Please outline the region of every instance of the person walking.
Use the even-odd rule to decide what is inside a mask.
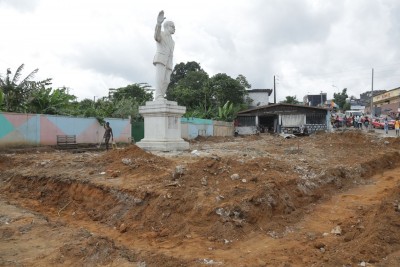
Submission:
[[[396,136],[399,136],[400,132],[399,134],[400,126],[400,122],[398,116],[395,121],[395,132]]]
[[[362,130],[362,124],[363,126],[362,117],[361,116],[357,116],[358,128]]]
[[[110,149],[109,148],[109,144],[110,138],[111,138],[113,142],[113,132],[111,127],[110,126],[109,122],[106,122],[105,126],[104,124],[105,131],[104,136],[103,136],[105,140],[106,150]]]
[[[385,117],[384,122],[384,129],[386,134],[388,134],[388,128],[389,124],[388,126],[388,121],[387,117]]]
[[[365,116],[364,125],[367,131],[368,131],[368,129],[370,122],[368,116]]]

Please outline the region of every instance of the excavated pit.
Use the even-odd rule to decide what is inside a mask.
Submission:
[[[284,139],[278,136],[265,135],[242,138],[211,138],[193,141],[190,148],[198,153],[148,153],[133,145],[113,151],[74,154],[63,151],[54,151],[0,154],[0,178],[1,194],[0,227],[1,235],[0,250],[4,248],[0,261],[3,265],[114,266],[196,266],[212,265],[233,266],[318,266],[368,263],[385,265],[396,260],[400,238],[396,232],[400,225],[396,203],[400,200],[398,178],[385,173],[398,169],[400,161],[400,142],[396,139],[384,139],[372,134],[349,131],[342,133],[322,134],[294,139]],[[355,205],[353,212],[336,212],[340,218],[319,223],[307,223],[319,207],[336,207],[332,200],[339,197],[345,199],[349,191],[365,187],[369,190],[382,180],[389,185],[385,189],[365,197],[366,204]],[[23,247],[26,238],[37,246],[41,253]],[[45,232],[54,233],[56,237],[48,236],[50,247],[42,247]],[[341,235],[329,233],[334,226],[341,226]],[[12,254],[7,248],[12,240],[17,252]],[[327,208],[326,219],[333,213]],[[361,196],[353,201],[364,201]],[[324,233],[322,228],[330,228]],[[289,251],[298,251],[291,255]]]

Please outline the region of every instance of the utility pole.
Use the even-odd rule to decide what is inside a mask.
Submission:
[[[274,77],[274,104],[276,104],[276,87],[275,74]]]
[[[370,99],[371,105],[370,103],[371,111],[371,116],[373,116],[373,95],[374,79],[374,70],[372,67],[372,73],[371,88],[371,101]]]
[[[321,90],[321,104],[320,104],[322,108],[323,106],[323,93]]]

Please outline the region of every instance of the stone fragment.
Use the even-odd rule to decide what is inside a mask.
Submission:
[[[334,227],[331,231],[332,234],[341,235],[342,234],[342,230],[340,226],[335,226],[337,227]]]
[[[239,174],[235,173],[236,174],[232,174],[231,177],[232,180],[236,180],[240,179],[240,178]]]

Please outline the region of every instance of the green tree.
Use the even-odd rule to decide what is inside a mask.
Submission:
[[[223,105],[224,106],[218,108],[218,116],[216,119],[230,122],[234,120],[239,110],[239,106],[236,106],[235,108],[234,104],[228,101]]]
[[[171,100],[176,101],[181,105],[186,106],[188,110],[193,110],[202,105],[202,106],[206,108],[210,106],[208,98],[207,87],[206,87],[209,77],[207,73],[202,70],[197,71],[191,71],[186,74],[183,78],[178,81],[174,87],[170,87],[167,93],[167,99]]]
[[[240,73],[236,79],[246,90],[251,89],[251,85],[247,80],[247,78],[243,75],[241,74]]]
[[[98,112],[95,106],[95,101],[86,98],[86,99],[81,100],[80,102],[76,101],[77,102],[72,103],[72,109],[71,107],[72,112],[70,114],[74,116],[93,117],[97,117],[97,112]]]
[[[131,120],[135,121],[140,120],[141,116],[139,113],[139,104],[135,99],[129,98],[125,98],[115,102],[114,101],[115,108],[113,114],[112,112],[112,117],[126,118],[131,117]]]
[[[350,103],[346,101],[346,102],[343,107],[343,111],[346,111],[351,109],[351,104]]]
[[[224,105],[228,101],[236,105],[241,105],[245,103],[245,97],[248,93],[244,86],[237,80],[232,78],[226,74],[220,73],[215,75],[209,79],[208,87],[211,94],[209,99],[214,102],[215,106],[220,106]]]
[[[76,97],[67,93],[67,89],[65,87],[56,89],[46,88],[43,86],[32,93],[28,103],[27,104],[27,112],[34,113],[48,114],[52,114],[65,115],[70,113],[70,109],[72,106],[72,101],[76,101]]]
[[[2,110],[3,102],[3,93],[0,89],[0,112]]]
[[[3,95],[3,110],[10,112],[27,112],[27,104],[31,95],[37,88],[41,88],[51,84],[51,79],[47,79],[42,81],[34,81],[32,80],[34,76],[38,71],[38,68],[33,71],[21,81],[19,81],[25,64],[21,64],[18,68],[13,76],[11,70],[7,68],[7,73],[5,78],[0,78],[0,89]]]
[[[286,96],[286,99],[280,102],[281,103],[293,104],[297,104],[301,103],[297,100],[297,96]]]
[[[340,109],[344,110],[346,102],[346,100],[348,97],[347,92],[347,88],[344,88],[341,93],[334,93],[334,102],[338,105]]]
[[[102,97],[94,101],[90,99],[83,99],[82,101],[73,103],[73,110],[70,114],[75,116],[92,117],[98,118],[99,122],[104,121],[104,117],[113,117],[113,113],[115,112],[116,108],[115,103],[111,101],[108,97]]]
[[[134,100],[140,105],[144,105],[146,101],[151,101],[153,98],[152,94],[149,89],[150,89],[150,86],[146,83],[136,83],[127,86],[116,89],[110,89],[110,92],[113,92],[113,94],[110,98],[114,101],[120,101],[127,98]]]
[[[181,62],[181,63],[175,65],[174,69],[171,75],[170,83],[167,89],[175,87],[179,81],[180,80],[186,77],[186,75],[190,72],[194,72],[203,71],[200,66],[200,64],[194,61],[193,61],[185,63]],[[168,89],[167,91],[167,97],[168,95]]]

